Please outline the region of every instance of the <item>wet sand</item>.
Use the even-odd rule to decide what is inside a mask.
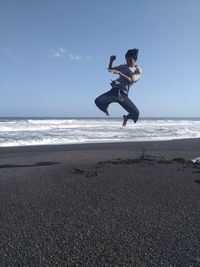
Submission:
[[[200,157],[200,139],[186,139],[173,141],[99,144],[43,146],[0,148],[0,234],[1,238],[0,247],[0,266],[137,266],[200,266],[200,236],[199,232],[200,218],[200,165],[192,164],[189,160],[196,157]]]

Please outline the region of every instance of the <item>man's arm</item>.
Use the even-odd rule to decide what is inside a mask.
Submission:
[[[131,84],[133,81],[130,77],[122,73],[121,71],[117,70],[117,67],[113,67],[112,65],[116,58],[116,57],[115,55],[111,55],[110,58],[109,64],[108,66],[108,70],[114,74],[117,74],[128,80]]]
[[[128,80],[128,82],[132,83],[133,81],[130,77],[124,74],[120,71],[113,68],[109,71],[113,73],[113,74],[117,74],[121,76],[127,80]]]
[[[141,78],[141,70],[137,65],[136,70],[132,75],[131,77],[126,75],[121,72],[116,68],[117,69],[113,68],[114,69],[110,70],[113,74],[117,74],[123,77],[129,81],[131,83],[129,84],[134,83],[137,81]]]
[[[116,57],[117,56],[114,55],[110,56],[110,61],[109,62],[108,69],[110,72],[113,68],[112,65],[114,61],[116,58]]]

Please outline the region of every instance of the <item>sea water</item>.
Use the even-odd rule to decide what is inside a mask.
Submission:
[[[200,138],[200,118],[141,118],[135,125],[132,121],[128,121],[127,127],[122,127],[122,118],[0,118],[0,147],[37,145],[64,144],[94,143],[109,142],[149,141],[162,140],[167,140],[189,138]]]

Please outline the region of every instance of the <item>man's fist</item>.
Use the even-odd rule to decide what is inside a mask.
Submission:
[[[110,61],[114,61],[116,58],[116,56],[115,55],[111,55],[110,57]]]

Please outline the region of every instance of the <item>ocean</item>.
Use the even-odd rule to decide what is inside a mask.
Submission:
[[[128,121],[128,125],[126,127],[122,127],[122,118],[29,118],[0,118],[0,147],[20,146],[39,145],[69,144],[92,143],[118,142],[141,141],[146,141],[167,140],[189,138],[200,138],[200,118],[141,118],[135,125],[132,121]]]

